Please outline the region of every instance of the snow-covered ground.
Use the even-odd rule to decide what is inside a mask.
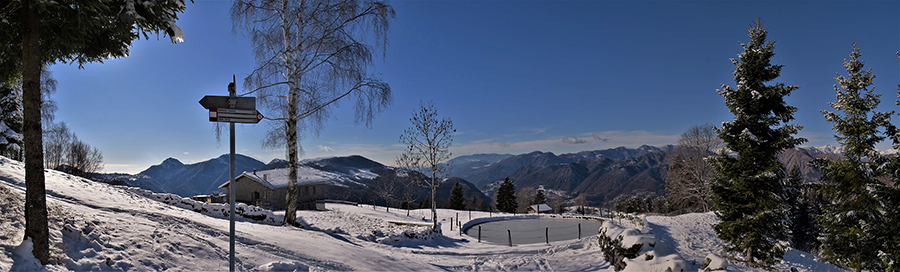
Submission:
[[[603,258],[595,230],[586,230],[583,239],[511,246],[477,241],[475,237],[460,233],[457,226],[467,227],[481,222],[505,218],[535,217],[537,215],[517,215],[477,212],[438,210],[442,234],[432,233],[425,218],[431,217],[428,209],[408,211],[381,207],[327,204],[328,211],[300,211],[297,218],[303,228],[283,227],[273,222],[282,220],[284,213],[257,211],[251,215],[266,215],[267,219],[257,221],[241,217],[236,224],[236,255],[238,270],[272,271],[311,270],[371,270],[375,271],[426,270],[563,270],[614,270]],[[172,204],[172,199],[142,191],[93,182],[54,171],[46,171],[52,254],[57,263],[41,267],[30,253],[30,242],[22,240],[24,232],[24,171],[21,163],[0,157],[0,271],[37,270],[61,271],[70,270],[227,270],[229,221],[221,213],[220,206],[206,206],[185,200]],[[712,213],[673,216],[646,216],[641,224],[626,220],[611,220],[604,223],[609,235],[617,232],[637,241],[654,240],[654,246],[642,250],[640,257],[628,261],[626,269],[638,271],[664,271],[667,264],[680,260],[685,270],[697,270],[708,254],[721,254],[722,244],[709,226],[717,220]],[[833,266],[816,262],[816,257],[805,252],[789,251],[783,263],[776,265],[777,270],[820,271],[839,270]],[[728,270],[751,271],[746,265],[725,262]],[[657,256],[648,262],[644,256],[651,251]]]

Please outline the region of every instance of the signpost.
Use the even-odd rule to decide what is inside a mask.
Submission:
[[[256,101],[255,97],[236,97],[235,80],[233,75],[233,80],[228,86],[229,96],[214,96],[208,95],[203,97],[199,102],[205,109],[209,109],[209,121],[214,122],[225,122],[229,123],[230,131],[230,170],[229,193],[228,195],[230,207],[229,215],[230,223],[229,252],[229,265],[230,271],[235,271],[235,197],[236,191],[234,163],[235,159],[235,123],[257,123],[265,117],[255,109],[256,105]]]
[[[199,102],[203,107],[207,109],[214,108],[230,108],[231,104],[230,105],[229,100],[234,101],[235,104],[234,107],[236,109],[255,110],[256,101],[256,97],[241,97],[221,96],[207,95],[202,98]]]
[[[245,110],[226,108],[209,108],[209,121],[214,122],[222,122],[245,123],[257,123],[263,119],[264,117],[259,111],[255,110]]]

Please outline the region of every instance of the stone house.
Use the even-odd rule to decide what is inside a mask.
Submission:
[[[287,184],[288,168],[281,168],[262,171],[244,172],[239,176],[235,178],[236,188],[236,193],[235,197],[237,202],[241,202],[273,210],[284,210],[286,206]],[[324,204],[328,182],[320,179],[312,179],[304,178],[302,174],[298,174],[297,210],[324,210]],[[218,187],[230,190],[230,180]]]
[[[535,204],[537,205],[532,205],[526,208],[528,214],[529,213],[552,213],[552,208],[546,204]]]

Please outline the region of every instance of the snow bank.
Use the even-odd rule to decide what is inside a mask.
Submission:
[[[32,253],[33,249],[33,244],[31,238],[28,238],[19,245],[12,250],[14,260],[11,267],[10,271],[38,271],[42,269],[44,265],[41,265],[40,261],[35,258]]]
[[[255,270],[258,271],[291,271],[295,272],[306,271],[318,271],[321,269],[314,269],[317,267],[311,267],[303,264],[299,262],[288,262],[277,261],[273,262],[270,262],[256,267]]]
[[[711,253],[707,255],[701,267],[705,271],[723,271],[727,269],[727,263],[725,259]]]
[[[347,205],[334,205],[337,209],[326,211],[298,211],[297,220],[304,229],[320,231],[334,235],[346,236],[366,241],[399,247],[441,246],[454,243],[450,239],[434,231],[430,225],[425,226],[416,224],[396,224],[397,220],[385,220],[385,215],[374,216],[380,212],[372,213],[370,209]],[[390,215],[385,212],[383,214]]]
[[[126,190],[151,199],[181,208],[190,210],[213,217],[220,218],[229,219],[230,205],[222,203],[211,203],[196,201],[189,198],[184,198],[175,194],[155,193],[143,189],[132,187],[122,187]],[[277,217],[272,211],[243,203],[236,203],[235,208],[235,214],[258,222],[273,225],[281,225],[284,217]]]
[[[611,240],[621,239],[621,246],[624,252],[636,247],[640,248],[634,256],[626,256],[622,260],[625,266],[623,271],[682,271],[687,268],[687,263],[672,247],[658,240],[656,236],[652,234],[652,229],[648,227],[644,218],[640,218],[643,225],[642,229],[622,226],[622,223],[632,223],[630,220],[626,221],[606,220],[601,227],[601,233],[605,233]]]

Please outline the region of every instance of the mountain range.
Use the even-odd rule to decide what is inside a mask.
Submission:
[[[519,155],[481,154],[469,156],[461,156],[450,160],[452,174],[469,181],[480,188],[487,196],[492,196],[503,179],[507,177],[513,181],[517,188],[531,187],[544,189],[569,199],[584,194],[592,205],[598,205],[622,195],[646,193],[659,195],[665,193],[665,179],[668,168],[667,154],[675,148],[671,145],[656,147],[645,145],[637,148],[620,147],[611,149],[562,154],[558,155],[551,152],[533,152]],[[808,164],[812,160],[818,158],[836,159],[840,157],[840,148],[828,145],[821,147],[802,147],[786,150],[779,157],[788,169],[797,166],[806,180],[810,182],[817,180],[820,174]]]
[[[592,205],[598,205],[622,195],[641,193],[656,194],[665,194],[665,178],[668,168],[667,155],[675,146],[654,147],[645,145],[637,148],[620,147],[611,149],[562,154],[537,151],[520,155],[502,154],[481,154],[461,156],[449,160],[451,178],[441,183],[436,194],[438,203],[446,203],[450,190],[456,182],[463,185],[466,197],[474,203],[489,203],[500,182],[507,177],[513,181],[517,189],[530,187],[543,189],[555,195],[570,199],[583,194]],[[195,195],[222,192],[217,186],[229,180],[228,154],[213,159],[192,164],[185,164],[174,158],[170,158],[135,175],[123,174],[96,174],[94,179],[109,183],[139,187],[156,192],[167,192],[187,197]],[[333,190],[328,198],[370,203],[385,203],[374,192],[372,183],[385,178],[397,178],[397,168],[386,166],[361,156],[349,156],[306,160],[300,163],[320,171],[331,173],[341,177],[333,182],[346,190]],[[839,158],[840,149],[832,146],[820,147],[803,147],[786,150],[781,154],[781,159],[788,168],[798,166],[806,179],[810,181],[818,179],[818,173],[807,164],[814,158]],[[285,160],[275,159],[267,163],[242,155],[236,155],[236,175],[246,171],[286,168],[288,164]],[[397,186],[394,195],[396,200],[409,189],[418,201],[422,202],[430,196],[430,191],[421,186],[411,187]],[[419,178],[426,178],[423,174],[416,172]]]
[[[160,193],[171,193],[186,197],[202,194],[224,193],[217,187],[229,180],[229,155],[225,154],[213,159],[191,164],[185,164],[174,158],[170,158],[135,175],[116,173],[94,174],[93,180],[119,185],[138,187]],[[328,198],[332,199],[384,205],[385,201],[375,193],[374,187],[381,179],[392,179],[399,181],[395,187],[394,199],[397,200],[408,191],[416,202],[410,205],[418,208],[431,195],[430,190],[421,186],[406,187],[402,185],[410,176],[398,177],[396,168],[383,165],[364,157],[355,156],[338,157],[310,160],[305,160],[300,164],[325,173],[339,177],[331,183],[340,189],[329,190]],[[458,178],[449,178],[440,183],[436,190],[436,200],[439,206],[447,206],[451,189],[457,183],[462,184],[464,195],[468,201],[478,203],[490,203],[490,199],[473,184]],[[235,161],[235,172],[237,176],[241,173],[288,167],[288,163],[281,159],[274,159],[267,164],[247,156],[236,154]],[[423,174],[416,172],[415,177],[422,181],[426,178]]]

